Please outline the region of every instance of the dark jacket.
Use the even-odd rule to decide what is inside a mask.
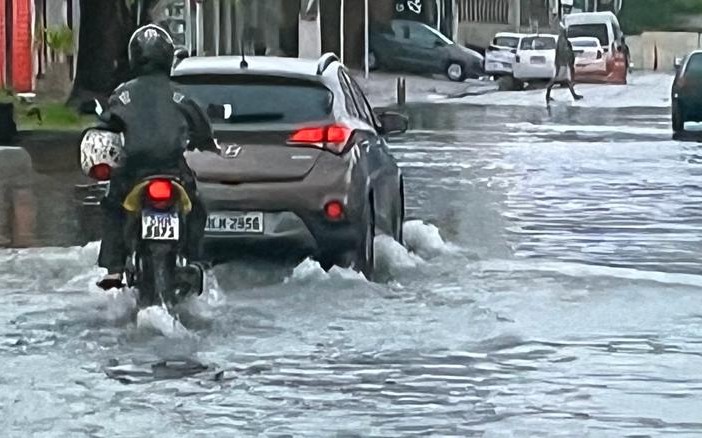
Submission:
[[[557,40],[556,50],[555,63],[557,67],[573,67],[575,60],[575,58],[573,50],[572,45],[564,32],[560,32],[559,36]]]
[[[208,118],[195,102],[188,98],[175,87],[166,75],[149,75],[141,76],[118,87],[109,99],[106,110],[100,118],[108,128],[124,132],[124,148],[126,156],[125,170],[134,170],[138,167],[141,172],[150,169],[154,171],[177,168],[186,149],[195,149],[210,150],[214,148],[212,128]]]

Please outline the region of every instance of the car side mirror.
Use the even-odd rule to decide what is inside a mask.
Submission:
[[[189,57],[189,53],[187,49],[182,47],[175,49],[174,56],[176,59],[181,61]]]
[[[440,40],[435,40],[434,45],[436,47],[443,47],[445,44]]]
[[[676,57],[674,61],[674,67],[676,71],[679,71],[681,69],[683,61],[682,58]]]
[[[399,113],[391,112],[383,112],[377,116],[381,124],[380,133],[384,135],[401,134],[406,132],[409,128],[409,118]]]

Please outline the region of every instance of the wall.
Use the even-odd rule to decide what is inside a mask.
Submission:
[[[510,32],[515,31],[515,26],[508,24],[463,22],[459,23],[458,30],[457,43],[464,45],[486,47],[489,45],[496,33],[501,32]]]
[[[631,59],[637,69],[669,71],[674,71],[674,62],[676,57],[683,57],[692,51],[702,47],[702,35],[698,33],[682,32],[646,32],[641,35],[627,37],[627,44],[630,49]]]
[[[497,2],[495,0],[494,5],[499,5],[501,12],[489,14],[491,2],[484,0],[479,1],[473,0],[460,0],[458,4],[458,14],[461,19],[458,25],[457,38],[457,42],[464,45],[481,47],[486,48],[490,43],[497,32],[514,32],[518,30],[519,24],[522,20],[523,12],[522,8],[523,4],[521,0],[513,0]],[[489,22],[496,17],[500,17],[503,23]],[[468,19],[477,17],[478,21],[468,21]],[[470,10],[476,8],[477,6],[477,10]]]

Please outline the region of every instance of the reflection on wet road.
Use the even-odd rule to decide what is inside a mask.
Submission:
[[[343,269],[325,273],[308,261],[293,269],[241,262],[218,268],[208,294],[183,306],[182,327],[154,312],[137,316],[130,293],[101,295],[92,285],[96,248],[0,250],[0,356],[6,368],[0,379],[0,426],[13,437],[29,433],[75,436],[462,436],[699,436],[702,432],[702,313],[699,296],[702,279],[697,257],[700,252],[702,147],[696,143],[672,141],[666,109],[599,110],[583,108],[502,108],[434,105],[411,107],[414,131],[394,144],[394,151],[405,170],[410,218],[434,224],[441,231],[414,220],[405,226],[410,253],[381,238],[376,242],[382,282],[370,283]]]

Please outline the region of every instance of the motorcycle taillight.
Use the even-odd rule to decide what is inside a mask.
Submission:
[[[170,180],[160,179],[156,179],[149,182],[146,191],[147,198],[154,208],[161,209],[169,208],[173,202],[173,185]]]

